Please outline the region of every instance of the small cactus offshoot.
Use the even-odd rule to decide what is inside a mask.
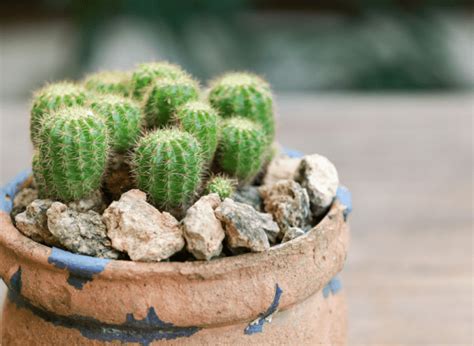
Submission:
[[[248,73],[228,73],[212,82],[208,97],[210,103],[219,113],[222,117],[232,117],[239,116],[256,122],[262,125],[263,130],[268,138],[269,142],[273,142],[275,131],[275,127],[273,113],[273,105],[271,89],[268,83],[256,75]]]
[[[111,148],[116,152],[120,153],[124,152],[132,147],[138,139],[141,133],[142,115],[139,105],[133,100],[116,95],[101,95],[93,99],[90,103],[90,107],[99,115],[105,119],[109,131]]]
[[[219,131],[218,116],[215,110],[206,103],[196,101],[187,103],[177,109],[175,119],[179,128],[193,135],[199,142],[201,147],[203,159],[206,165],[210,165],[215,153],[218,143]]]
[[[68,201],[79,199],[88,195],[95,190],[100,188],[102,176],[104,172],[109,151],[107,126],[104,120],[95,114],[90,108],[78,107],[61,108],[53,113],[51,117],[44,117],[38,136],[38,152],[33,164],[34,175],[40,188],[40,193],[45,197],[54,198],[59,200]]]
[[[260,125],[247,119],[238,117],[225,119],[222,124],[221,137],[216,158],[220,169],[225,173],[233,177],[238,178],[240,182],[249,183],[256,175],[262,166],[268,146],[268,142]]]
[[[224,176],[218,175],[211,178],[207,183],[205,191],[208,194],[213,193],[217,193],[222,200],[226,198],[231,197],[235,191],[235,188],[237,184],[236,180]]]
[[[163,62],[155,62],[139,64],[135,70],[132,75],[132,80],[131,84],[132,92],[133,97],[139,100],[142,100],[144,95],[151,84],[156,80],[164,78],[170,78],[172,79],[184,76],[186,76],[186,73],[180,66],[166,62],[162,61]]]
[[[86,91],[82,86],[69,82],[57,82],[59,83],[48,84],[34,93],[31,111],[30,128],[30,134],[33,144],[36,145],[38,131],[44,117],[49,115],[53,112],[61,107],[81,106],[85,104],[86,100]]]
[[[166,126],[170,121],[173,114],[178,107],[188,102],[197,100],[199,96],[199,86],[195,81],[187,77],[180,77],[182,78],[173,79],[167,78],[158,80],[153,83],[145,96],[145,101],[144,110],[146,122],[149,128]]]
[[[158,129],[141,138],[133,154],[132,160],[136,182],[139,188],[148,193],[152,202],[160,208],[167,210],[186,207],[195,197],[200,186],[203,167],[200,144],[191,134],[175,129]]]
[[[124,96],[129,96],[130,90],[130,81],[131,77],[130,73],[123,71],[104,71],[96,73],[86,76],[84,82],[85,88],[92,92],[96,92],[102,94],[116,94]]]

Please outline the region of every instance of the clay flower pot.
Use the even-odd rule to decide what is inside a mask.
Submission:
[[[15,192],[28,173],[24,173],[0,191],[0,275],[9,288],[3,311],[0,344],[8,345],[94,345],[127,343],[144,345],[157,344],[295,344],[340,344],[346,341],[346,308],[339,280],[333,278],[343,267],[348,247],[349,235],[345,217],[350,208],[343,189],[322,221],[308,233],[289,242],[272,247],[269,251],[216,259],[211,261],[146,263],[102,259],[79,255],[39,244],[22,235],[13,225],[9,214]]]

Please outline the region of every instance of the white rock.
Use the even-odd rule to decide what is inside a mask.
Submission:
[[[47,211],[53,202],[52,200],[46,199],[45,200],[37,199],[32,202],[27,206],[25,211],[15,216],[16,227],[26,236],[37,242],[52,246],[59,246],[58,242],[48,229],[47,218]]]
[[[35,200],[38,199],[38,192],[36,189],[32,188],[24,188],[16,194],[14,199],[13,202],[13,208],[11,214],[14,219],[17,214],[18,214],[24,211],[25,211],[26,207],[30,204]]]
[[[325,157],[317,154],[304,156],[294,176],[294,180],[300,183],[307,191],[310,199],[313,215],[317,217],[323,214],[331,204],[336,194],[337,188],[339,184],[338,174],[334,165]]]
[[[54,202],[47,212],[49,230],[55,237],[63,247],[74,253],[103,258],[116,259],[121,255],[111,247],[111,242],[106,233],[106,228],[101,219],[101,215],[92,210],[82,213],[76,211],[59,202]]]
[[[304,230],[301,229],[297,227],[290,227],[285,233],[281,242],[284,243],[294,239],[305,234]]]
[[[263,185],[271,185],[281,180],[292,179],[301,161],[301,158],[292,158],[285,156],[278,156],[272,160],[267,169],[267,171],[263,181]]]
[[[106,207],[103,201],[103,196],[99,189],[88,196],[79,200],[67,203],[68,207],[78,212],[86,212],[90,210],[97,211],[95,212],[102,213]]]
[[[219,256],[223,247],[222,242],[225,237],[225,233],[220,221],[215,216],[214,211],[221,203],[220,197],[214,193],[201,197],[193,206],[188,209],[185,217],[182,221],[182,226],[187,245],[187,250],[193,254],[198,259],[205,260],[209,260],[213,257]]]
[[[182,232],[177,220],[170,214],[166,212],[161,212],[146,202],[146,194],[140,190],[134,189],[122,194],[120,200],[112,203],[105,211],[103,215],[103,220],[107,227],[107,232],[109,237],[112,241],[112,245],[116,250],[127,252],[131,259],[135,261],[143,261],[147,262],[158,261],[166,259],[183,248],[185,243]]]

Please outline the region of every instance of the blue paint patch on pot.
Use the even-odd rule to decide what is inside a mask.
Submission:
[[[305,155],[301,152],[296,150],[285,148],[283,148],[283,153],[290,157],[291,158],[300,158],[304,156]]]
[[[16,176],[7,184],[0,189],[0,211],[3,211],[7,213],[11,212],[13,205],[13,200],[20,186],[31,174],[31,168],[23,171]]]
[[[48,263],[52,264],[58,268],[65,269],[69,272],[69,276],[67,280],[67,283],[79,290],[83,288],[84,284],[93,280],[93,276],[102,272],[110,261],[109,259],[105,259],[75,254],[53,247],[51,254],[48,259]]]
[[[322,291],[324,298],[328,298],[331,292],[334,295],[338,293],[342,288],[342,284],[341,280],[337,277],[334,277],[334,278],[330,280],[326,286],[324,287]]]
[[[263,313],[259,317],[259,318],[252,322],[245,328],[244,333],[247,335],[251,335],[257,333],[263,332],[263,326],[265,322],[268,322],[268,318],[277,311],[280,301],[281,296],[283,291],[276,283],[275,295],[273,300],[269,308]]]
[[[347,220],[348,215],[352,212],[353,209],[352,204],[352,195],[348,188],[344,186],[340,185],[337,190],[336,194],[336,198],[345,206],[344,212],[343,210],[344,219]]]
[[[132,313],[127,314],[124,324],[112,324],[104,323],[94,318],[78,315],[73,315],[65,316],[56,314],[36,306],[27,298],[21,295],[22,283],[22,272],[20,267],[16,273],[10,279],[8,295],[9,300],[19,308],[23,308],[27,309],[40,318],[54,325],[77,330],[85,337],[91,340],[96,340],[108,342],[119,341],[123,343],[138,343],[141,345],[146,346],[155,341],[160,340],[169,340],[191,336],[201,329],[197,327],[178,327],[171,323],[165,322],[160,319],[153,307],[149,308],[147,316],[142,320],[135,319]]]

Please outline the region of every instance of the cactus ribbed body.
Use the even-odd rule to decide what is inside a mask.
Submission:
[[[105,121],[90,109],[82,107],[71,107],[58,109],[51,117],[44,118],[38,136],[38,152],[33,164],[34,176],[40,187],[43,196],[65,201],[75,200],[88,195],[100,187],[102,176],[105,170],[109,150],[108,141],[108,133]]]
[[[37,141],[37,135],[43,118],[61,107],[80,106],[86,102],[86,90],[81,86],[68,82],[59,82],[57,83],[47,85],[36,92],[33,97],[33,103],[31,111],[30,128],[30,134],[33,144],[36,145]]]
[[[112,93],[124,96],[129,96],[131,83],[131,74],[127,72],[123,71],[103,71],[97,73],[86,76],[84,83],[86,89],[102,94],[108,94]]]
[[[139,100],[141,100],[145,94],[148,88],[155,80],[165,78],[169,78],[174,79],[179,77],[186,76],[186,72],[182,68],[177,65],[172,64],[167,62],[153,62],[151,63],[147,63],[139,64],[135,70],[132,75],[132,81],[131,85],[133,97]]]
[[[199,86],[195,81],[184,76],[183,78],[173,79],[166,78],[157,80],[151,85],[149,90],[145,97],[145,101],[144,110],[146,122],[149,128],[158,127],[163,127],[167,125],[176,109],[180,106],[188,102],[197,100],[199,96]]]
[[[275,128],[273,113],[273,105],[271,89],[267,82],[255,75],[248,73],[228,73],[211,83],[211,88],[208,96],[210,104],[224,117],[233,117],[238,116],[260,123],[270,143],[274,140]]]
[[[218,148],[217,162],[222,171],[232,176],[237,178],[242,182],[248,182],[252,180],[259,171],[262,165],[264,160],[268,142],[260,125],[245,118],[233,117],[223,121],[221,133],[221,137]]]
[[[153,203],[160,208],[169,209],[185,207],[191,202],[201,184],[201,179],[203,164],[199,142],[191,134],[175,129],[160,129],[148,134],[140,140],[133,155],[133,164],[136,181],[139,188],[148,193]]]
[[[215,110],[205,103],[195,101],[197,102],[189,102],[178,108],[175,117],[179,127],[183,130],[193,135],[199,142],[201,147],[203,159],[206,165],[210,165],[215,153],[217,146],[219,134],[218,116]]]
[[[217,193],[222,200],[231,196],[232,196],[235,191],[236,184],[235,180],[227,177],[218,175],[211,178],[207,183],[205,191],[208,194],[213,193]]]
[[[143,118],[141,110],[138,104],[133,100],[116,95],[101,95],[90,102],[90,107],[99,115],[103,117],[106,121],[107,126],[109,130],[109,136],[111,148],[118,153],[124,152],[133,146],[138,139],[141,133],[142,118]]]

